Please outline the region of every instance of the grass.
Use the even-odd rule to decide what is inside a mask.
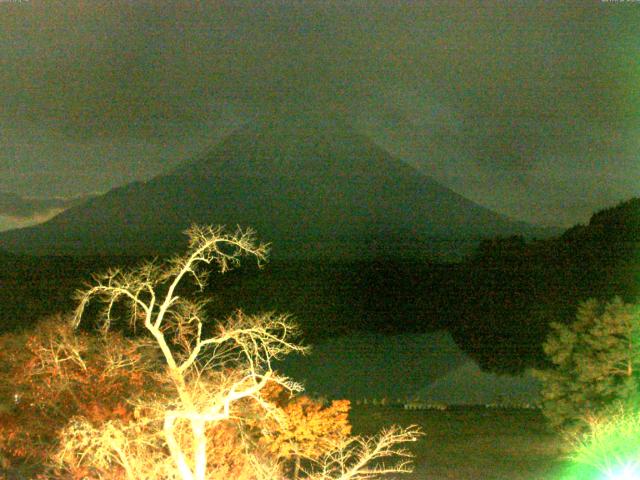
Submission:
[[[511,409],[489,409],[482,407],[454,408],[443,411],[433,410],[410,411],[395,407],[364,405],[353,405],[350,417],[355,434],[370,435],[390,424],[405,426],[415,424],[422,427],[426,435],[416,443],[407,447],[417,456],[414,460],[415,470],[413,474],[397,477],[409,480],[552,480],[559,478],[565,464],[561,438],[547,429],[541,413],[537,410]]]

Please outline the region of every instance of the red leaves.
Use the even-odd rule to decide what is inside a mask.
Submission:
[[[145,381],[143,373],[133,367],[139,355],[134,344],[119,335],[113,334],[106,338],[76,332],[60,318],[53,318],[37,327],[38,335],[23,336],[8,334],[0,337],[0,351],[6,367],[0,379],[0,384],[13,387],[3,392],[5,403],[9,403],[11,412],[0,414],[0,453],[16,461],[27,461],[42,462],[57,445],[57,433],[73,416],[82,415],[96,424],[112,419],[126,420],[132,417],[133,409],[125,400],[142,392]],[[113,365],[112,360],[104,353],[118,351],[121,359],[130,357],[124,366]],[[16,404],[12,398],[15,392],[20,392],[20,401]]]

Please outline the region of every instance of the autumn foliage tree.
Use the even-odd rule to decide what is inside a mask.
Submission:
[[[78,294],[79,305],[74,315],[75,326],[81,324],[90,301],[98,300],[104,307],[98,323],[105,336],[118,319],[115,313],[122,306],[131,330],[146,333],[140,347],[154,346],[152,357],[161,361],[148,364],[133,362],[152,378],[155,385],[128,399],[130,415],[125,417],[105,416],[100,423],[82,413],[72,418],[59,433],[60,444],[54,457],[61,472],[80,472],[89,478],[164,479],[198,480],[223,478],[254,479],[277,479],[285,476],[320,480],[374,478],[381,474],[411,471],[407,455],[397,444],[416,440],[419,434],[415,428],[387,430],[374,439],[350,438],[347,418],[348,404],[340,401],[326,407],[296,394],[303,387],[274,370],[272,362],[289,353],[306,351],[296,340],[297,329],[288,316],[271,313],[248,315],[238,312],[222,322],[212,323],[206,319],[205,302],[191,299],[183,284],[190,279],[201,289],[207,281],[207,265],[215,264],[222,273],[237,265],[243,255],[254,256],[260,263],[265,259],[266,246],[256,243],[251,230],[227,234],[220,228],[194,226],[188,230],[189,246],[186,254],[174,257],[165,264],[149,262],[130,270],[112,270],[94,277],[94,281]],[[380,464],[376,461],[400,456],[398,463]],[[56,353],[54,364],[69,355]]]
[[[263,398],[269,402],[277,413],[271,417],[264,417],[260,407],[247,401],[243,406],[242,415],[244,420],[240,424],[236,419],[212,425],[206,430],[209,442],[208,457],[210,469],[216,473],[211,473],[209,477],[223,479],[227,478],[248,479],[255,478],[254,467],[246,455],[247,448],[252,449],[254,455],[262,456],[262,460],[274,462],[279,465],[279,470],[289,478],[299,478],[302,467],[320,459],[324,455],[330,452],[335,444],[345,441],[349,436],[351,428],[348,418],[350,406],[348,400],[336,400],[326,405],[305,395],[293,395],[279,384],[271,382],[263,389]]]
[[[95,424],[114,418],[127,419],[133,412],[126,400],[133,398],[149,386],[149,378],[141,373],[147,370],[148,356],[141,353],[141,344],[124,338],[121,334],[112,332],[98,336],[75,330],[68,319],[57,315],[37,324],[34,330],[20,334],[6,334],[0,337],[0,355],[4,369],[2,373],[4,411],[0,412],[0,449],[6,466],[18,463],[43,463],[56,448],[58,431],[66,425],[70,418],[80,415]]]

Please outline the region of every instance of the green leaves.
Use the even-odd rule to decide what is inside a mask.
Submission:
[[[543,382],[543,411],[553,427],[568,430],[585,428],[587,417],[596,415],[616,401],[631,401],[638,392],[637,386],[640,369],[640,318],[637,305],[627,304],[617,297],[605,304],[594,299],[587,300],[580,305],[574,322],[570,326],[554,323],[543,348],[553,367],[549,369],[536,371],[536,376]]]

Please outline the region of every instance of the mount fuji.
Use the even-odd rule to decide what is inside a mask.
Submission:
[[[258,119],[240,128],[203,155],[183,164],[168,173],[143,182],[134,182],[112,190],[66,210],[44,223],[34,226],[0,233],[0,247],[14,253],[69,255],[159,255],[182,249],[185,242],[182,232],[192,223],[250,227],[256,230],[260,239],[272,243],[272,256],[276,258],[338,258],[349,257],[437,255],[455,248],[458,243],[499,235],[523,234],[529,236],[544,236],[544,229],[510,219],[470,201],[395,157],[343,122],[327,117],[293,115]]]

